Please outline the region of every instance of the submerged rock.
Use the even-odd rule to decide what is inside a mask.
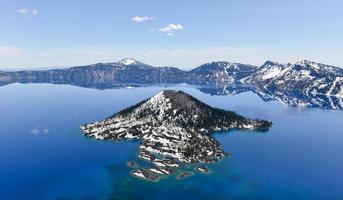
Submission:
[[[143,101],[133,106],[119,112],[105,120],[80,126],[86,135],[101,140],[141,139],[139,157],[148,161],[161,168],[169,168],[178,167],[187,163],[210,163],[215,162],[228,155],[220,148],[220,144],[212,137],[211,133],[217,131],[224,131],[237,128],[261,131],[267,130],[271,126],[271,122],[263,120],[256,120],[248,119],[233,112],[211,107],[201,102],[190,95],[180,91],[167,90],[160,93],[149,99]],[[141,173],[135,172],[139,175]]]
[[[197,167],[197,171],[204,173],[209,173],[210,171],[206,166],[202,165],[203,166]]]
[[[146,169],[136,169],[138,170],[133,170],[131,173],[133,176],[147,180],[154,181],[158,181],[160,178],[160,176]]]
[[[137,163],[133,161],[129,161],[128,163],[127,161],[127,166],[132,168],[137,167]]]
[[[177,177],[179,179],[183,179],[193,175],[192,172],[184,171],[185,172],[181,172]]]

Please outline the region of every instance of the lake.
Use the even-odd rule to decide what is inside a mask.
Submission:
[[[273,126],[269,131],[262,133],[236,130],[215,134],[215,138],[219,141],[226,152],[230,152],[232,156],[224,159],[218,163],[206,165],[213,173],[203,174],[195,172],[193,176],[180,180],[172,176],[164,177],[158,182],[149,182],[132,177],[126,163],[131,160],[135,160],[142,166],[150,164],[137,158],[139,141],[98,141],[84,136],[78,127],[82,124],[101,120],[122,109],[152,96],[165,89],[165,86],[159,85],[138,88],[101,90],[64,85],[42,84],[11,84],[0,88],[0,199],[112,199],[343,199],[343,157],[339,154],[343,152],[343,111],[290,107],[277,101],[264,102],[259,96],[252,92],[246,92],[235,95],[217,96],[207,94],[190,85],[169,85],[166,89],[175,89],[184,91],[212,106],[235,111],[247,117],[266,119],[273,121]]]

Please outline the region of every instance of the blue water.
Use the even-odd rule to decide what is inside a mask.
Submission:
[[[126,165],[127,161],[137,159],[138,141],[97,141],[83,136],[78,125],[102,119],[145,98],[152,96],[165,88],[157,86],[127,90],[123,89],[99,90],[60,85],[42,84],[12,84],[0,88],[0,199],[149,199],[296,199],[343,199],[343,133],[342,129],[343,111],[328,111],[317,109],[306,109],[292,108],[277,102],[264,102],[253,93],[244,93],[233,96],[210,96],[188,86],[173,86],[168,89],[180,89],[213,106],[236,111],[246,116],[273,120],[273,128],[265,133],[234,131],[226,133],[216,133],[216,137],[222,145],[225,151],[232,153],[232,157],[226,158],[219,163],[208,165],[213,173],[207,175],[196,173],[192,176],[183,180],[177,180],[175,176],[167,177],[156,183],[148,182],[129,176],[130,169]]]

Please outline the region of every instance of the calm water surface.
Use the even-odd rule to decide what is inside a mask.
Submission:
[[[258,133],[242,131],[234,131],[223,133],[216,133],[216,137],[226,151],[233,155],[215,164],[207,165],[213,173],[206,175],[197,173],[193,176],[183,180],[178,180],[173,176],[164,178],[158,183],[148,182],[131,177],[126,162],[130,160],[137,160],[141,166],[149,164],[136,159],[139,141],[97,141],[83,136],[78,125],[102,119],[141,100],[154,95],[165,88],[159,86],[140,88],[129,90],[122,89],[104,90],[87,89],[70,86],[43,84],[13,84],[0,88],[0,199],[176,199],[330,199],[343,199],[343,133],[342,129],[343,119],[343,111],[328,111],[316,109],[302,109],[288,107],[278,102],[264,102],[253,93],[245,93],[233,96],[210,96],[188,86],[173,86],[167,89],[179,89],[187,92],[210,105],[235,111],[249,117],[268,119],[273,121],[273,128],[265,133]]]

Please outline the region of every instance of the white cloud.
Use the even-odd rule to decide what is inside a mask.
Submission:
[[[184,29],[183,25],[179,24],[168,24],[167,26],[159,29],[157,29],[161,32],[166,33],[167,36],[174,36],[174,32],[177,31],[183,30]]]
[[[34,15],[38,15],[38,10],[36,9],[31,9],[33,10],[26,8],[19,8],[21,9],[17,9],[17,13],[24,15],[30,14]]]
[[[20,14],[28,14],[29,13],[29,9],[25,8],[19,8],[21,9],[17,9],[17,12]]]
[[[154,20],[154,17],[144,16],[134,16],[133,18],[132,16],[132,21],[135,22],[142,23],[142,22]]]
[[[172,32],[182,30],[184,29],[183,25],[179,24],[168,24],[168,26],[164,27],[159,29],[160,32],[167,32],[165,33],[169,32]]]

